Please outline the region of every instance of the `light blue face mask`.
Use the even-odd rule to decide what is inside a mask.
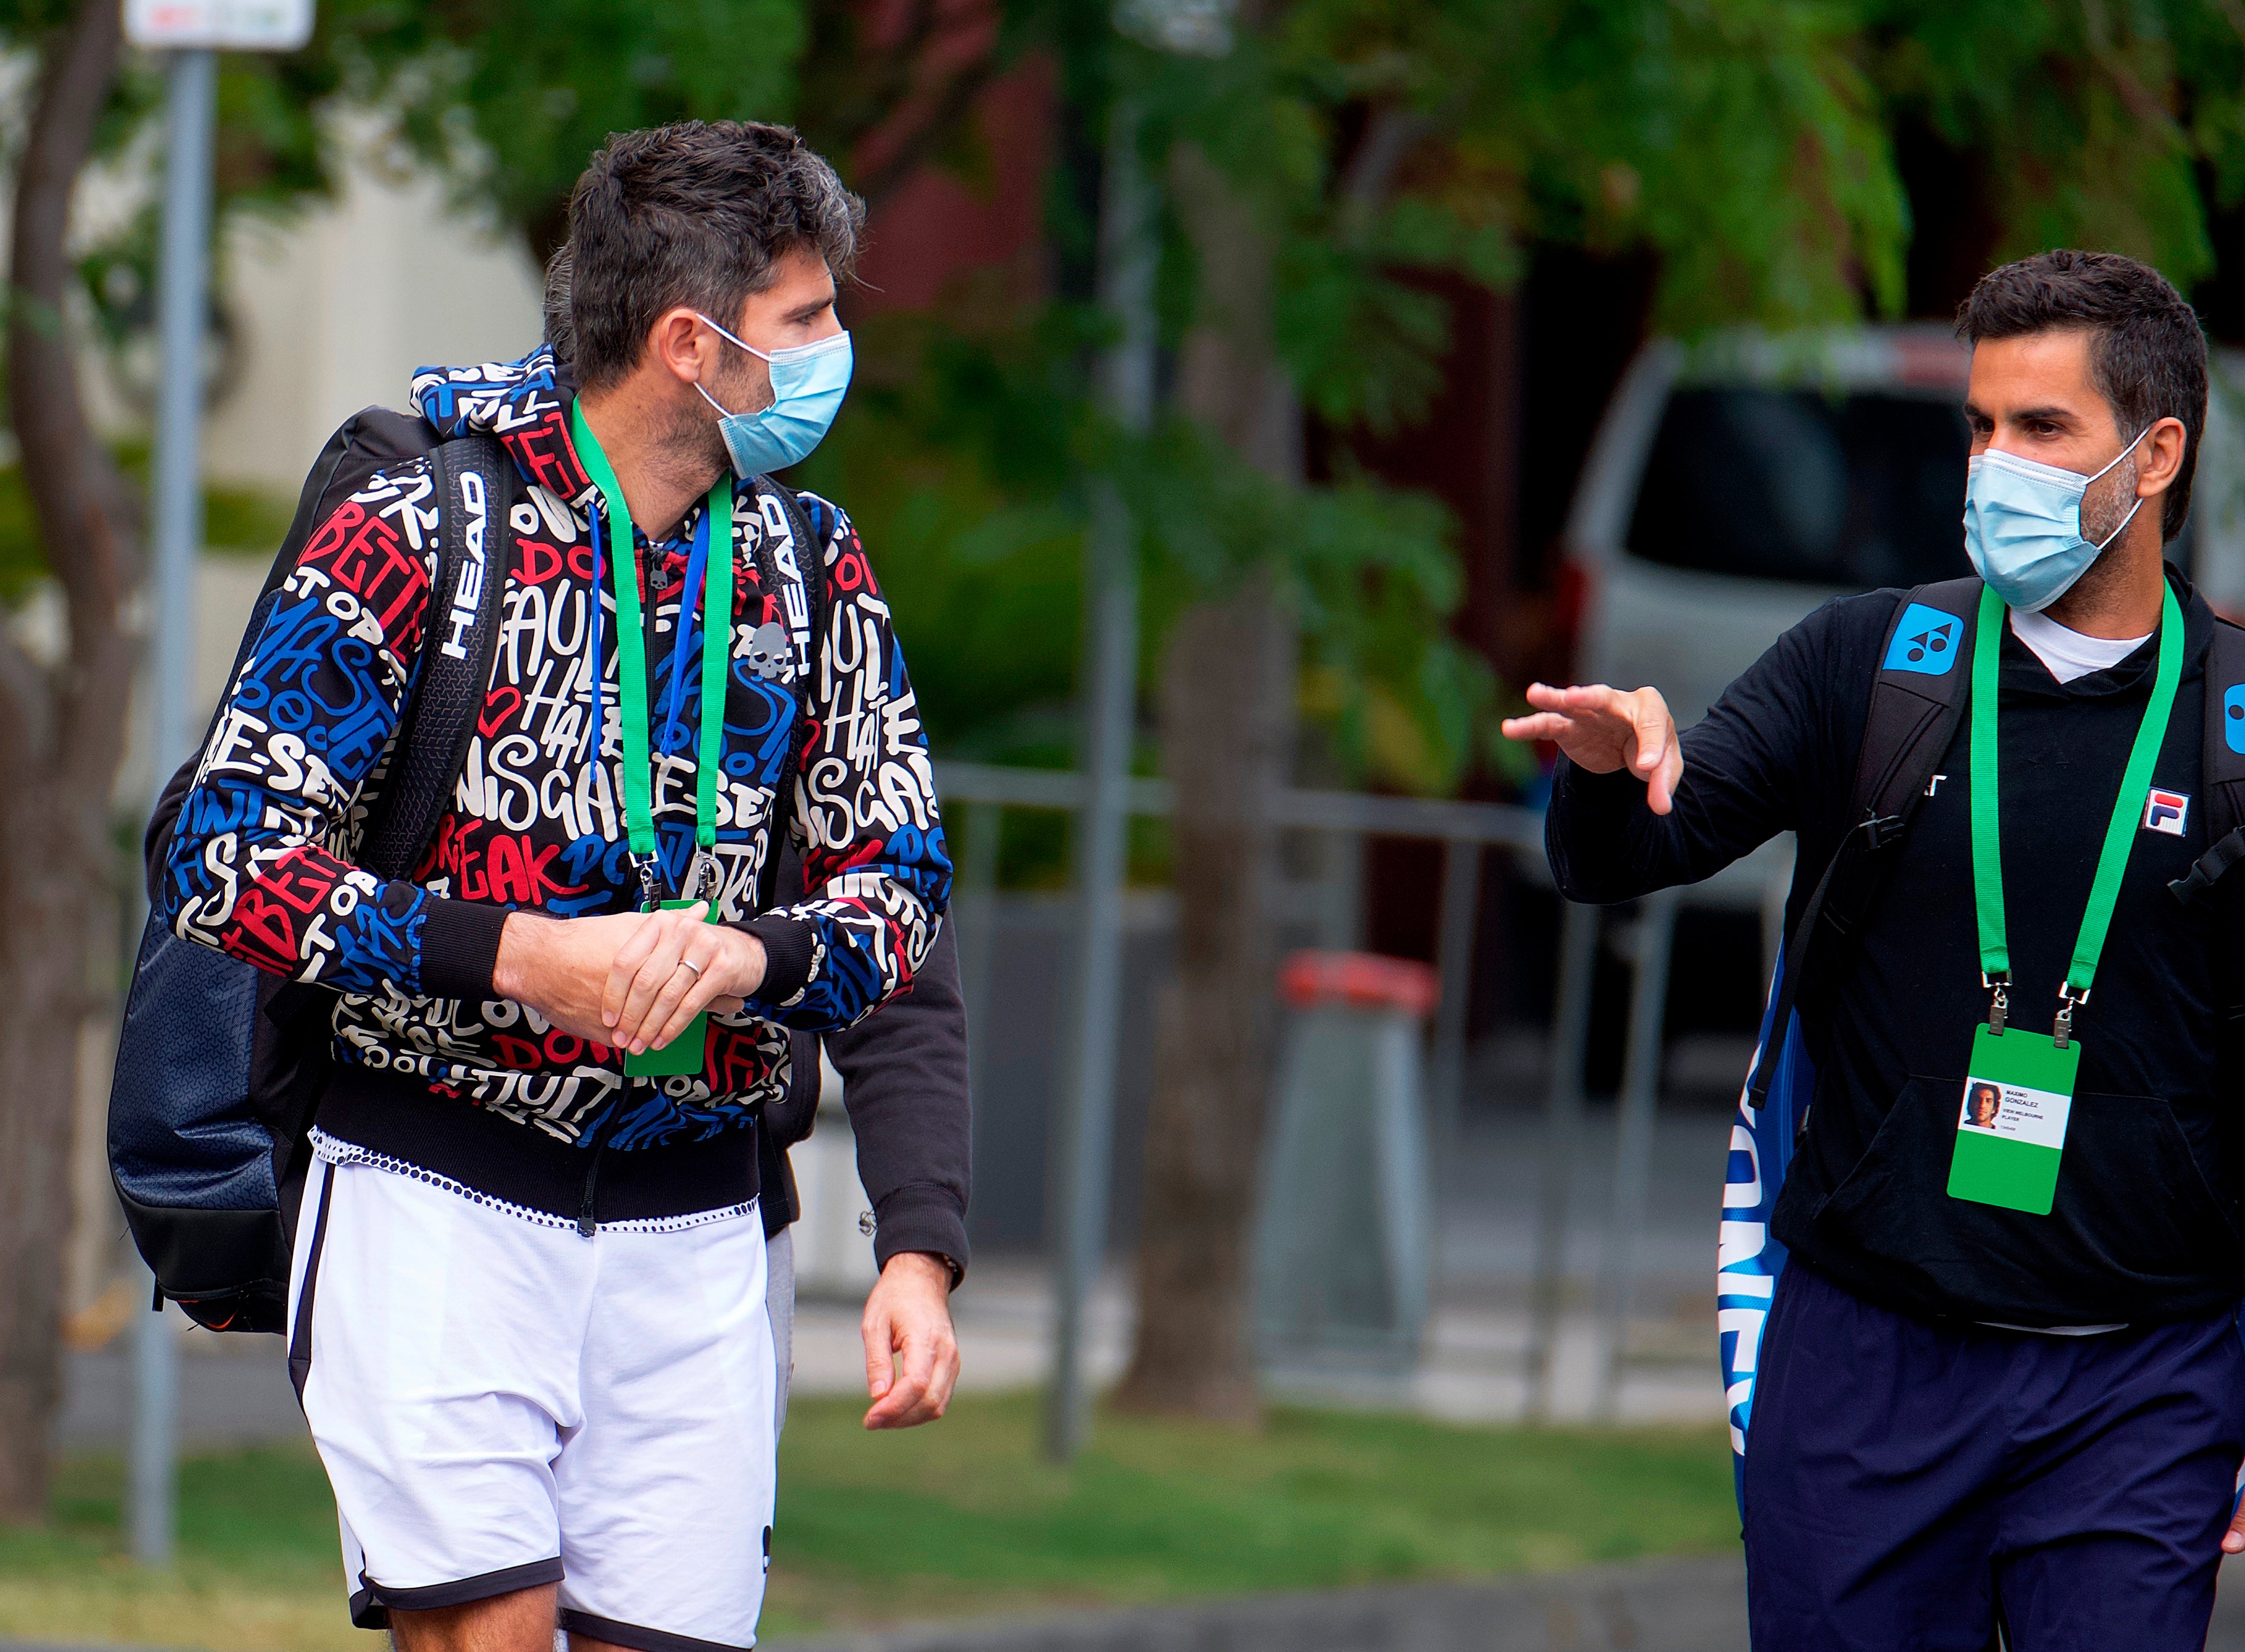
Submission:
[[[846,330],[812,343],[766,353],[749,344],[706,316],[699,316],[725,339],[768,363],[774,401],[754,413],[730,413],[697,383],[695,388],[720,415],[719,426],[735,472],[742,479],[784,468],[805,458],[827,433],[846,392],[854,366],[851,336]]]
[[[2011,607],[2038,613],[2062,596],[2127,527],[2143,502],[2140,496],[2113,534],[2093,544],[2082,536],[2080,510],[2086,488],[2134,452],[2140,432],[2109,464],[2089,476],[1992,449],[1968,460],[1968,486],[1964,520],[1968,554],[1979,576]]]

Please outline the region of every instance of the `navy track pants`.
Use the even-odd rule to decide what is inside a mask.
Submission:
[[[1745,1459],[1743,1508],[1753,1648],[1765,1652],[1991,1652],[1999,1622],[2011,1652],[2198,1652],[2204,1643],[2245,1438],[2245,1354],[2234,1315],[2075,1338],[1918,1320],[1864,1302],[1794,1261],[1782,1273],[1763,1338]]]

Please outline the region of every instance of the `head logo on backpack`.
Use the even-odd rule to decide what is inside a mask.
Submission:
[[[457,660],[467,660],[485,575],[485,536],[489,495],[483,478],[473,466],[459,467],[457,473],[460,515],[465,525],[462,535],[463,561],[452,600],[442,653]]]

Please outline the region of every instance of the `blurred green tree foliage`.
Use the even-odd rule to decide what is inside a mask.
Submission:
[[[1999,180],[2006,252],[2073,241],[2136,252],[2187,286],[2211,270],[2206,211],[2245,198],[2245,14],[2230,0],[1998,8],[1985,0],[1291,0],[1234,14],[1221,0],[1123,0],[1120,33],[1096,4],[992,0],[990,26],[928,0],[872,13],[849,0],[707,0],[693,6],[628,7],[595,0],[322,0],[315,40],[302,53],[226,58],[221,79],[220,197],[226,209],[278,213],[333,191],[339,160],[324,113],[343,98],[388,112],[397,142],[543,255],[564,233],[567,188],[607,132],[684,117],[790,118],[877,198],[929,157],[973,171],[980,137],[967,104],[991,75],[1040,52],[1060,65],[1066,129],[1095,137],[1118,90],[1143,99],[1149,165],[1190,142],[1247,194],[1274,235],[1272,341],[1307,410],[1334,429],[1394,432],[1422,416],[1449,335],[1446,306],[1409,275],[1440,269],[1502,289],[1539,241],[1658,255],[1660,323],[1685,330],[1748,318],[1780,325],[1895,312],[1910,226],[1888,136],[1898,114],[1919,115]],[[860,394],[816,473],[852,502],[888,574],[914,588],[913,652],[948,744],[1024,754],[1056,738],[1075,633],[1062,623],[1089,473],[1127,473],[1162,574],[1192,587],[1266,557],[1276,540],[1301,553],[1292,586],[1342,740],[1391,783],[1443,790],[1477,754],[1473,724],[1489,691],[1470,658],[1417,648],[1457,598],[1441,513],[1352,476],[1325,490],[1238,477],[1175,427],[1133,453],[1089,409],[1085,316],[1053,306],[973,327],[882,329],[894,393]],[[93,309],[112,335],[146,323],[153,271],[151,214],[84,257]],[[101,134],[109,158],[143,142],[160,92],[151,64],[128,57]],[[1172,345],[1195,310],[1194,250],[1170,218],[1163,282]],[[30,46],[71,12],[63,0],[0,3],[0,42]],[[1055,240],[1088,239],[1083,202],[1054,188]]]

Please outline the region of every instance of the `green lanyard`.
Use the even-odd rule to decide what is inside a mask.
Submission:
[[[638,567],[629,512],[614,473],[578,405],[572,409],[572,429],[577,452],[602,495],[617,551],[609,558],[618,624],[620,717],[624,752],[623,793],[629,847],[640,873],[644,908],[652,909],[661,899],[652,807],[650,726],[643,619],[638,588]],[[713,486],[707,498],[702,531],[709,549],[703,602],[704,634],[695,785],[697,867],[686,881],[689,891],[698,890],[714,867],[716,786],[720,768],[732,627],[732,477],[727,473]],[[682,641],[694,599],[689,581],[678,620]],[[592,512],[596,546],[600,535],[600,511]],[[601,671],[596,647],[593,671],[596,686]],[[596,762],[600,732],[595,728],[593,744]]]
[[[2053,1036],[2060,1050],[2069,1043],[2073,1008],[2087,1000],[2095,968],[2106,940],[2181,675],[2184,627],[2177,601],[2170,586],[2164,592],[2155,679],[2120,786],[2065,982]],[[1989,1026],[2002,1032],[2010,973],[2000,841],[1997,786],[1998,663],[2006,607],[1992,589],[1983,587],[1974,647],[1970,754],[1972,863],[1983,983],[1994,989]]]

